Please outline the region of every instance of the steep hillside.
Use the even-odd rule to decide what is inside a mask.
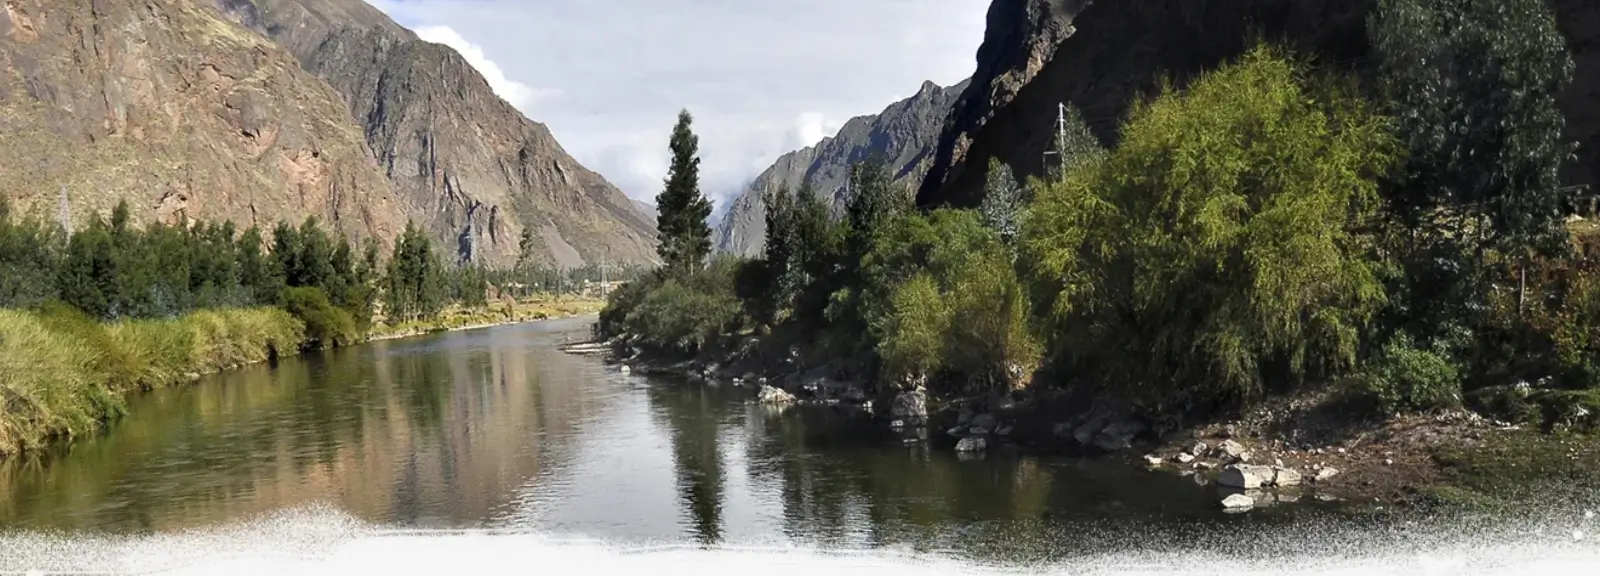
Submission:
[[[576,266],[608,256],[612,261],[641,262],[653,258],[654,220],[605,179],[580,165],[559,145],[545,126],[529,119],[494,93],[485,79],[452,49],[423,41],[361,0],[213,0],[229,17],[274,39],[296,55],[304,67],[343,94],[351,115],[363,126],[366,139],[397,194],[416,204],[427,217],[424,225],[464,257],[503,265],[516,260],[521,232],[529,227],[544,239],[544,261]]]
[[[1157,0],[1089,2],[1085,0],[993,0],[988,13],[988,26],[970,89],[959,100],[945,125],[918,197],[919,204],[974,205],[980,198],[989,158],[998,157],[1021,176],[1042,174],[1042,154],[1048,147],[1057,104],[1064,101],[1082,109],[1092,129],[1108,143],[1131,102],[1153,90],[1164,75],[1180,83],[1243,52],[1253,37],[1286,42],[1326,67],[1361,69],[1367,62],[1366,18],[1375,0]],[[1568,181],[1592,184],[1600,180],[1600,3],[1589,0],[1550,0],[1577,63],[1574,84],[1562,102],[1568,121],[1569,136],[1582,144],[1579,160],[1568,168]]]
[[[358,239],[372,234],[386,243],[399,233],[413,207],[392,193],[357,125],[350,120],[342,96],[302,69],[294,57],[260,36],[226,21],[211,7],[188,0],[96,0],[87,3],[56,0],[3,0],[0,4],[0,167],[0,193],[25,211],[54,218],[62,193],[69,199],[71,216],[79,225],[90,212],[107,212],[118,200],[128,200],[136,222],[190,218],[230,219],[243,226],[257,224],[268,227],[280,218],[296,222],[311,214]]]
[[[733,201],[715,233],[719,251],[754,256],[762,250],[765,233],[765,210],[761,200],[762,191],[782,186],[796,192],[803,183],[809,182],[815,194],[830,199],[836,209],[841,209],[850,166],[880,153],[899,183],[914,187],[922,181],[933,145],[951,105],[968,83],[964,81],[948,89],[926,81],[916,94],[893,104],[878,114],[856,117],[845,124],[837,134],[809,147],[782,155]]]

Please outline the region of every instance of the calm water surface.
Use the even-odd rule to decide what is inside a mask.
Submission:
[[[122,535],[204,528],[284,509],[327,503],[367,522],[411,528],[506,528],[636,543],[771,544],[934,551],[1005,560],[1036,561],[1127,550],[1223,549],[1240,541],[1214,537],[1218,530],[1243,530],[1253,548],[1298,552],[1339,543],[1313,537],[1352,521],[1311,506],[1282,507],[1228,516],[1216,510],[1215,488],[1117,463],[1023,457],[999,449],[980,457],[959,457],[941,440],[910,445],[862,418],[827,408],[797,408],[778,413],[752,403],[748,392],[625,375],[595,358],[570,356],[555,350],[559,342],[586,337],[589,319],[577,319],[476,330],[371,344],[210,377],[198,385],[158,391],[131,399],[130,414],[101,434],[35,457],[0,463],[0,532],[49,531]]]

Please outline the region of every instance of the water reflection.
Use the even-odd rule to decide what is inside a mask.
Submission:
[[[820,406],[777,411],[752,403],[750,391],[618,375],[596,359],[563,355],[554,344],[587,333],[586,321],[565,321],[489,329],[367,345],[234,372],[191,387],[160,391],[133,399],[129,415],[105,433],[37,457],[0,463],[0,528],[127,532],[192,528],[312,503],[329,502],[364,520],[413,527],[509,527],[612,539],[716,544],[784,541],[835,547],[902,547],[1015,561],[1058,559],[1125,548],[1188,548],[1210,545],[1196,525],[1235,527],[1294,521],[1303,508],[1281,508],[1228,518],[1215,509],[1216,494],[1190,481],[1113,463],[1024,458],[997,448],[980,457],[959,457],[936,440],[909,443],[855,414]]]

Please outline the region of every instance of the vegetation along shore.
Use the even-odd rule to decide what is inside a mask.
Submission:
[[[1307,496],[1421,505],[1506,503],[1522,495],[1544,499],[1592,494],[1600,484],[1600,450],[1590,435],[1600,420],[1600,291],[1594,272],[1595,233],[1560,174],[1573,152],[1556,99],[1572,79],[1574,65],[1550,9],[1540,0],[1500,2],[1394,0],[1378,4],[1368,22],[1368,61],[1331,67],[1265,42],[1234,61],[1134,102],[1111,143],[1095,137],[1078,111],[1066,106],[1046,173],[1017,181],[1006,164],[992,163],[981,205],[920,204],[876,161],[855,165],[840,214],[806,190],[768,190],[764,254],[750,259],[712,254],[704,221],[709,205],[698,189],[698,146],[686,111],[671,135],[672,169],[658,201],[661,267],[613,292],[595,328],[627,366],[745,385],[764,403],[831,403],[870,413],[908,436],[973,454],[1015,447],[1110,455],[1239,490],[1220,504],[1238,509]]]
[[[270,231],[270,241],[255,227],[237,233],[232,223],[190,222],[133,226],[126,203],[118,206],[107,219],[91,218],[82,229],[68,232],[61,223],[11,215],[5,202],[0,202],[0,458],[40,447],[57,438],[69,439],[92,432],[124,410],[124,394],[191,382],[207,374],[308,351],[440,331],[594,313],[601,306],[597,294],[582,294],[579,275],[524,264],[508,271],[449,265],[418,230],[408,226],[385,261],[377,244],[370,240],[359,247],[343,236],[330,236],[313,217],[296,227],[280,224]]]

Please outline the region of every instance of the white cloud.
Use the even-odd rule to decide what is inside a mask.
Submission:
[[[541,101],[558,93],[558,91],[532,88],[526,84],[509,79],[499,66],[488,58],[480,47],[469,42],[451,27],[439,25],[420,26],[413,31],[424,41],[445,45],[456,51],[483,76],[497,95],[525,113],[531,113],[533,107]]]
[[[844,118],[879,112],[888,104],[914,94],[925,80],[948,86],[972,74],[990,0],[475,0],[367,0],[410,28],[442,27],[459,33],[456,49],[473,62],[510,101],[529,85],[560,87],[562,97],[536,101],[521,108],[549,126],[564,148],[635,198],[649,199],[659,192],[666,170],[667,136],[681,107],[693,111],[701,146],[702,188],[720,205],[782,153],[811,144],[836,132]]]

